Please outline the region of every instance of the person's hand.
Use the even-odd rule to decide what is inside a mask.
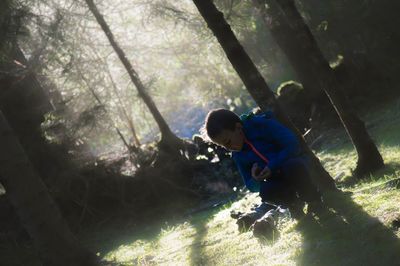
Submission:
[[[252,167],[251,172],[253,178],[258,181],[262,181],[270,177],[271,175],[271,171],[267,165],[264,169],[262,169],[259,167],[258,167],[257,163],[254,163]]]

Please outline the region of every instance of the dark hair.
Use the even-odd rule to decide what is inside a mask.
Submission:
[[[219,135],[223,130],[234,130],[236,123],[241,123],[240,117],[233,112],[226,109],[215,109],[210,111],[207,116],[203,128],[203,133],[207,134],[208,138],[212,139]]]

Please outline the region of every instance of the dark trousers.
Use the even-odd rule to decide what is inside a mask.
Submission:
[[[321,196],[316,187],[312,184],[309,172],[303,160],[298,158],[288,160],[269,178],[265,181],[261,181],[260,194],[262,201],[265,201],[281,205],[290,205],[296,202],[298,198],[303,201],[308,202],[321,201]]]

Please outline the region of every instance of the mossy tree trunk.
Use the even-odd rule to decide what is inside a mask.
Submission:
[[[53,200],[50,196],[45,185],[37,174],[14,133],[0,110],[0,176],[0,181],[5,187],[7,196],[20,218],[22,223],[34,242],[40,253],[45,265],[64,266],[76,265],[81,266],[85,266],[98,265],[96,256],[82,247],[74,237]]]
[[[263,111],[271,110],[272,109],[280,121],[293,130],[297,135],[305,152],[309,155],[312,160],[313,170],[313,180],[319,185],[321,189],[335,189],[334,181],[327,171],[323,167],[318,159],[306,144],[299,131],[295,128],[279,105],[273,93],[260,73],[232,31],[229,24],[225,20],[223,15],[216,7],[211,0],[192,0],[209,27],[218,40],[229,60],[243,82],[252,97]]]
[[[358,156],[357,166],[354,172],[356,176],[361,177],[371,173],[376,170],[384,166],[383,160],[376,146],[367,132],[364,122],[357,116],[350,103],[340,88],[333,70],[323,55],[315,39],[306,23],[297,9],[293,0],[256,0],[255,2],[262,12],[266,25],[271,31],[277,42],[288,58],[298,75],[306,82],[316,84],[309,87],[315,90],[325,91],[341,120],[357,152]]]

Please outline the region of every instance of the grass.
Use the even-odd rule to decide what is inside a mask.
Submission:
[[[230,218],[230,210],[247,209],[259,201],[256,194],[248,194],[236,201],[183,218],[167,221],[159,221],[139,227],[135,226],[137,220],[114,222],[112,229],[96,228],[80,236],[83,242],[92,250],[97,252],[102,257],[119,265],[283,265],[325,266],[330,265],[400,265],[400,230],[392,225],[393,220],[400,219],[400,192],[397,188],[400,183],[400,139],[397,134],[400,130],[400,99],[363,117],[385,160],[386,167],[364,180],[355,180],[351,174],[351,169],[355,167],[357,157],[349,140],[343,130],[333,130],[325,142],[317,153],[327,170],[337,178],[337,184],[344,193],[327,193],[324,197],[329,210],[319,217],[309,216],[299,221],[285,220],[279,224],[280,235],[269,241],[261,241],[253,237],[252,232],[239,233],[234,220]],[[0,248],[0,265],[41,265],[32,246],[21,246],[17,243],[2,241]]]
[[[397,135],[400,130],[400,101],[396,101],[364,118],[371,134],[375,140],[385,160],[386,168],[361,181],[354,180],[351,175],[351,169],[355,167],[356,155],[344,132],[336,132],[336,138],[330,143],[326,143],[318,153],[328,171],[339,179],[338,184],[345,193],[329,193],[325,195],[325,201],[330,210],[319,217],[307,216],[300,221],[286,220],[279,225],[280,236],[270,241],[261,241],[253,237],[251,232],[239,233],[234,220],[230,218],[230,210],[235,209],[245,209],[258,201],[256,194],[249,194],[241,199],[223,206],[199,213],[193,216],[171,224],[148,226],[147,231],[151,233],[146,236],[138,232],[126,232],[123,241],[98,241],[88,240],[91,247],[101,251],[101,256],[122,265],[400,265],[400,230],[392,226],[392,221],[400,217],[400,191],[396,188],[400,174],[400,140]]]

